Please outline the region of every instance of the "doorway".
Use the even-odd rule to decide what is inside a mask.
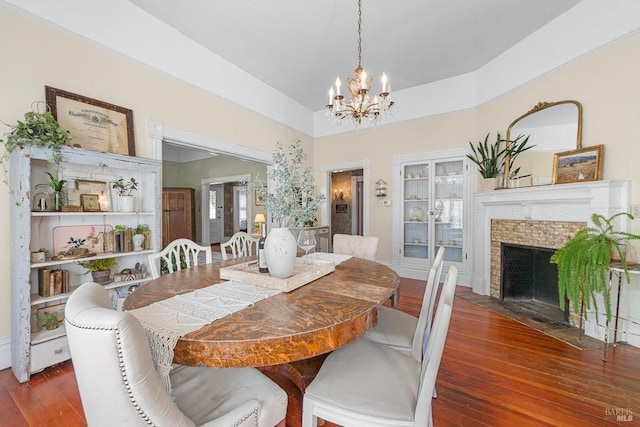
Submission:
[[[208,203],[209,207],[209,243],[212,244],[221,243],[223,235],[224,217],[224,209],[223,184],[211,184],[209,187],[209,199]]]
[[[364,235],[364,173],[363,169],[353,169],[344,171],[335,171],[331,173],[331,224],[332,235],[339,234]]]

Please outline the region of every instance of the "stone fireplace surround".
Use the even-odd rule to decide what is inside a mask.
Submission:
[[[592,182],[539,186],[499,190],[473,194],[474,220],[472,248],[473,291],[478,294],[499,297],[500,287],[500,242],[525,244],[539,247],[558,248],[586,224],[590,224],[591,213],[598,213],[608,217],[618,212],[630,210],[630,181],[594,181]],[[603,340],[605,335],[604,321],[585,323],[585,334]],[[621,292],[620,315],[629,311],[629,293]],[[620,333],[620,329],[625,330],[625,325],[619,325],[618,337],[625,341],[627,337]],[[629,225],[628,221],[619,223],[621,230],[629,230]],[[595,315],[589,315],[590,320],[594,319]]]

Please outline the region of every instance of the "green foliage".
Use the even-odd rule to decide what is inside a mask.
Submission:
[[[535,147],[535,145],[528,146],[529,136],[520,135],[513,140],[505,140],[506,144],[505,157],[509,157],[510,171],[509,173],[510,177],[517,177],[520,169],[519,167],[515,169],[512,168],[518,155],[523,152]]]
[[[59,192],[63,190],[64,185],[66,182],[66,180],[61,180],[60,177],[60,173],[59,169],[56,169],[52,171],[54,172],[46,172],[46,174],[50,177],[50,181],[47,184],[51,189],[57,192]]]
[[[514,140],[501,139],[499,132],[497,134],[495,143],[491,144],[489,142],[490,133],[488,133],[483,141],[480,141],[475,147],[470,141],[469,144],[473,154],[467,154],[467,157],[478,166],[478,170],[483,178],[494,178],[505,171],[506,158],[508,157],[511,165],[513,165],[517,156],[521,153],[534,147],[534,145],[528,146],[529,136],[520,135]],[[510,171],[510,176],[516,176],[520,168]],[[504,142],[504,148],[501,147]]]
[[[102,258],[98,259],[95,259],[88,261],[77,263],[81,266],[88,270],[85,274],[92,272],[100,271],[109,270],[116,267],[118,262],[113,258]]]
[[[575,314],[580,314],[580,306],[584,304],[586,319],[586,311],[593,305],[597,314],[596,295],[601,294],[604,300],[606,319],[611,321],[611,298],[608,286],[608,273],[611,261],[611,255],[613,251],[619,255],[622,267],[628,282],[630,281],[626,260],[620,246],[628,240],[639,240],[640,236],[614,229],[613,220],[620,216],[625,216],[630,219],[635,219],[632,215],[624,211],[609,218],[594,213],[590,219],[596,227],[587,227],[581,230],[551,257],[551,262],[558,265],[558,282],[560,301],[560,307],[564,310],[565,302],[564,295],[571,301]]]
[[[11,153],[14,149],[23,147],[26,145],[34,145],[40,148],[48,148],[53,151],[52,162],[59,163],[61,159],[59,153],[60,147],[68,144],[72,138],[68,131],[61,127],[55,119],[49,107],[44,103],[40,101],[32,104],[34,111],[27,112],[24,116],[24,121],[18,121],[16,125],[10,127],[13,129],[7,135],[7,140],[5,144],[6,153]],[[45,105],[45,111],[40,113],[40,106]]]
[[[476,146],[469,142],[473,155],[467,153],[467,157],[477,165],[479,171],[483,178],[495,178],[499,174],[504,172],[504,165],[506,148],[501,148],[502,143],[506,141],[500,138],[500,134],[498,132],[495,143],[491,144],[488,141],[490,134],[489,132],[485,137],[484,142],[480,141]]]
[[[139,224],[134,228],[133,233],[136,234],[142,234],[146,232],[149,232],[150,230],[149,226],[146,224]]]
[[[55,314],[54,314],[47,313],[42,316],[38,317],[38,323],[42,326],[49,330],[57,328],[59,324],[59,320]]]
[[[7,169],[10,154],[17,148],[22,148],[28,145],[32,145],[37,147],[50,149],[52,154],[49,162],[59,164],[62,160],[60,152],[60,148],[68,144],[72,138],[69,132],[60,126],[54,117],[48,105],[41,101],[32,103],[32,111],[25,113],[23,121],[18,121],[16,125],[8,125],[2,121],[12,130],[4,135],[8,138],[4,143],[5,150],[0,157],[0,164],[2,164],[4,175],[4,183],[11,188],[9,184]],[[15,200],[16,205],[20,205],[21,200]],[[12,189],[10,194],[16,198],[14,191]],[[0,138],[0,143],[4,142]]]
[[[114,182],[112,186],[117,192],[119,196],[130,196],[136,191],[139,184],[132,176],[127,182],[122,178],[121,178]]]
[[[271,213],[273,220],[277,222],[279,227],[285,227],[289,225],[300,227],[306,222],[314,220],[317,214],[317,210],[320,203],[325,200],[324,195],[315,196],[313,170],[309,167],[303,168],[302,163],[308,157],[302,148],[300,139],[296,137],[286,153],[280,142],[276,143],[276,149],[273,155],[274,167],[268,177],[272,180],[274,184],[271,193],[267,194],[267,186],[259,177],[254,184],[256,191],[260,197],[266,196],[265,209]]]

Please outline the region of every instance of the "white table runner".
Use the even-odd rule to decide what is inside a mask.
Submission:
[[[171,370],[174,353],[174,348],[179,338],[208,324],[227,315],[245,308],[259,301],[280,293],[276,290],[237,282],[225,282],[156,302],[144,307],[129,311],[140,321],[146,332],[156,368],[168,391],[171,390],[169,374]]]

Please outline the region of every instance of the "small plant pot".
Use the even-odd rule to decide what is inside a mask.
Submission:
[[[57,320],[51,320],[47,322],[46,323],[44,326],[46,330],[50,330],[57,329],[59,326],[59,321]]]
[[[119,196],[119,207],[121,212],[134,212],[135,210],[135,200],[134,196]]]
[[[95,282],[102,285],[107,284],[111,282],[110,277],[111,271],[109,270],[104,270],[102,271],[97,271],[91,272],[94,283]]]

